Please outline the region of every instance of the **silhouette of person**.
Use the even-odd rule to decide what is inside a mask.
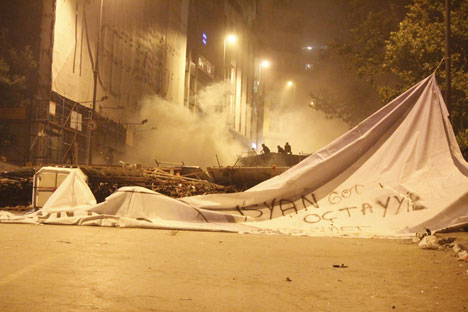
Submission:
[[[269,154],[270,153],[270,149],[263,143],[262,144],[263,149],[262,149],[261,153],[265,154]]]
[[[288,154],[292,154],[291,147],[287,141],[284,148],[285,153]]]
[[[285,151],[279,144],[277,147],[278,150],[278,154],[284,154],[285,152]]]

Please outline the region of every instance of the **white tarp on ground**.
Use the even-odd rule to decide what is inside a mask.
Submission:
[[[7,214],[0,215],[0,222],[17,222],[97,225],[133,227],[168,228],[181,229],[330,236],[341,235],[368,237],[373,236],[408,236],[427,227],[433,231],[461,224],[468,223],[468,166],[461,154],[448,118],[448,113],[435,80],[432,74],[347,133],[291,169],[242,193],[196,196],[175,200],[142,188],[132,187],[121,188],[100,204],[93,204],[90,192],[79,203],[71,196],[72,186],[82,192],[87,183],[77,174],[71,174],[62,184],[43,210],[24,217],[17,217]],[[67,198],[73,198],[75,202],[67,203]]]

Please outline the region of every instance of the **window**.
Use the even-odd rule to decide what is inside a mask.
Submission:
[[[198,68],[200,69],[211,77],[213,78],[214,72],[214,67],[208,60],[201,56],[200,56],[198,60]]]

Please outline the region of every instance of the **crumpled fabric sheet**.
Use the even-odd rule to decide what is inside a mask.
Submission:
[[[107,198],[105,202],[97,204],[82,175],[72,172],[49,199],[40,211],[22,216],[0,212],[0,222],[15,222],[45,224],[69,224],[172,229],[322,236],[380,237],[406,237],[428,228],[434,231],[468,223],[468,165],[462,156],[450,123],[447,110],[434,76],[431,75],[411,88],[351,130],[289,170],[244,192],[229,194],[215,194],[174,199],[140,187],[123,187]]]

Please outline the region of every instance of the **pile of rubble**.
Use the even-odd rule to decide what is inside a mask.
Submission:
[[[116,167],[81,167],[82,171],[88,176],[88,184],[92,191],[98,202],[102,202],[108,196],[120,187],[127,186],[141,186],[171,197],[176,198],[217,193],[229,193],[237,191],[233,187],[227,186],[222,186],[205,180],[197,179],[171,174],[158,168],[151,168],[141,169],[135,168],[131,169]]]
[[[0,172],[0,207],[25,207],[30,205],[32,200],[33,178],[35,171],[33,168],[16,168]]]
[[[167,172],[159,168],[148,168],[144,169],[140,168],[84,166],[79,168],[88,176],[88,184],[97,201],[101,202],[119,188],[125,186],[141,186],[171,197],[175,198],[216,193],[230,193],[236,191],[232,186],[222,186],[206,180],[199,179],[181,176]],[[32,201],[33,177],[35,173],[39,168],[16,168],[0,172],[0,209],[6,208],[18,210],[30,206]]]

